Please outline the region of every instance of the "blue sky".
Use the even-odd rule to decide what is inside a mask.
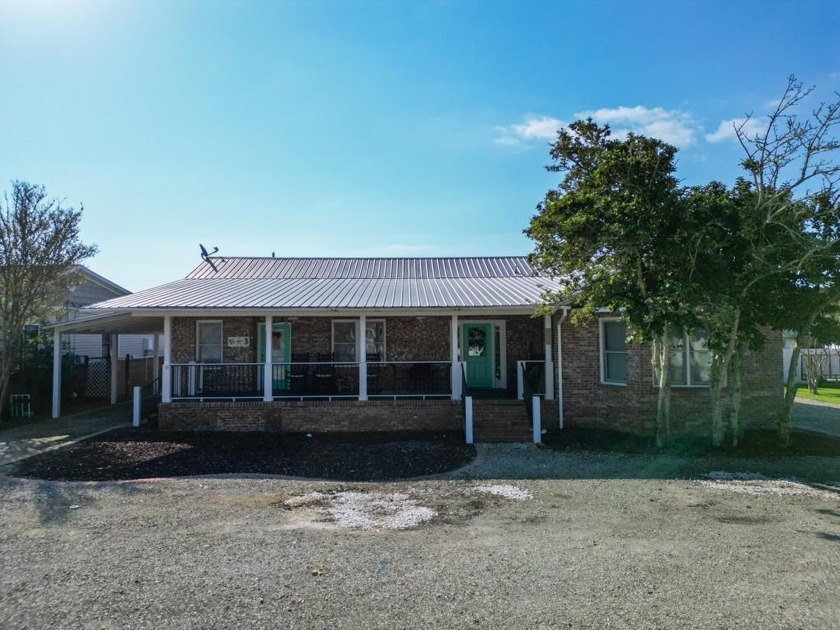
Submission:
[[[818,88],[812,101],[829,100],[840,87],[840,4],[834,1],[492,2],[341,2],[4,0],[0,5],[0,182],[6,191],[12,178],[39,183],[70,205],[84,204],[83,238],[100,246],[90,268],[134,291],[184,277],[199,261],[199,241],[228,255],[331,256],[527,255],[532,245],[521,233],[545,192],[559,181],[546,170],[549,143],[557,127],[589,114],[620,129],[657,136],[679,145],[679,176],[688,184],[736,178],[740,152],[727,130],[748,111],[760,116],[781,93],[789,73]]]

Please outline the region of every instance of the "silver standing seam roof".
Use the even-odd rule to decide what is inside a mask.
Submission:
[[[560,289],[560,283],[546,276],[537,275],[524,257],[428,258],[288,258],[212,257],[214,268],[204,261],[182,280],[92,305],[96,309],[138,310],[151,309],[295,309],[435,309],[513,307],[533,307],[539,303],[544,291]]]

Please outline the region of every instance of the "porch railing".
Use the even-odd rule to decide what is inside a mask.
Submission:
[[[141,407],[140,411],[141,419],[147,419],[157,413],[157,407],[161,400],[160,381],[160,377],[142,386],[141,391]]]
[[[392,398],[450,398],[452,391],[451,371],[452,363],[448,361],[385,361],[385,362],[367,362],[367,390],[369,399]]]
[[[223,364],[192,363],[172,364],[172,399],[229,400],[264,400],[264,363]],[[295,400],[312,399],[358,398],[360,394],[359,381],[359,364],[343,362],[285,362],[271,364],[271,398]],[[452,393],[451,369],[453,365],[448,361],[378,361],[367,363],[367,393],[369,399],[424,398],[450,398]]]
[[[212,363],[172,364],[172,399],[262,399],[263,375],[264,364],[258,363],[224,364]]]
[[[359,394],[359,364],[343,362],[291,362],[272,364],[272,395],[274,399],[339,398],[357,398]]]
[[[546,385],[545,372],[546,365],[545,361],[537,360],[525,360],[521,361],[517,361],[517,399],[526,401],[533,395],[545,396],[546,392],[545,389]]]

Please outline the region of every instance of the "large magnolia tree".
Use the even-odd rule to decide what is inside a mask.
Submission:
[[[12,181],[11,190],[0,201],[0,416],[7,398],[9,381],[22,340],[24,326],[30,323],[48,321],[54,318],[66,302],[70,288],[77,281],[76,266],[96,253],[96,246],[81,243],[79,232],[82,210],[64,206],[57,200],[49,198],[44,187],[21,181]]]

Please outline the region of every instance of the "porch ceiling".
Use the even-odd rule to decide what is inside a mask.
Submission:
[[[58,330],[63,334],[162,334],[164,329],[162,316],[158,317],[135,317],[128,313],[108,313],[90,316],[67,322],[56,324],[53,328]]]

